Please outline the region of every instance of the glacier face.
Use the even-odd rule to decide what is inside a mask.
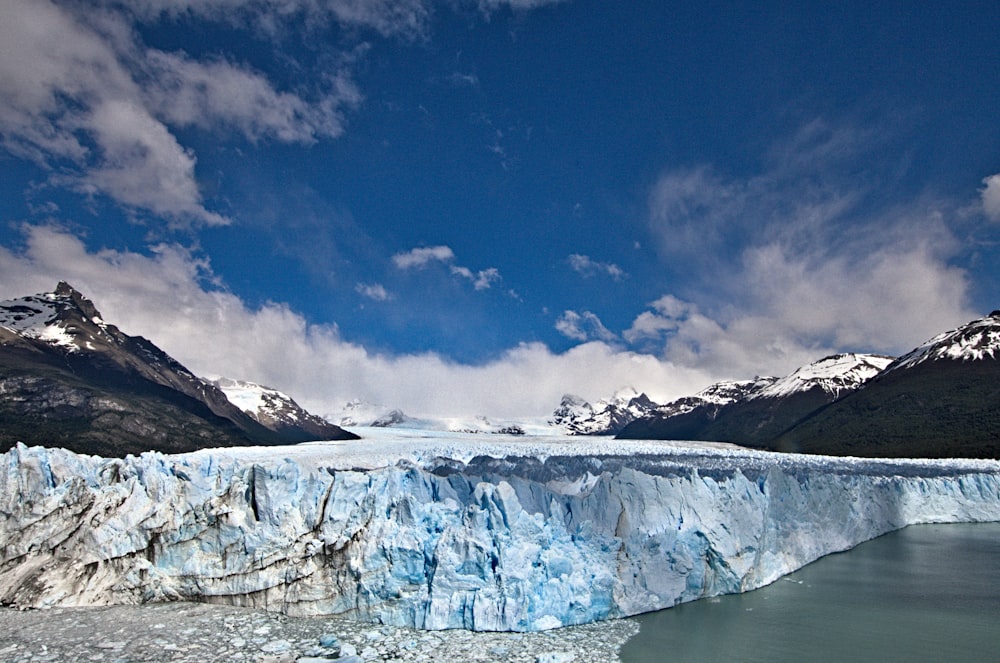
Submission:
[[[346,614],[373,621],[432,629],[536,630],[636,614],[712,595],[744,591],[764,585],[817,558],[912,523],[1000,520],[1000,464],[990,461],[864,461],[677,446],[669,443],[603,444],[589,446],[494,444],[486,455],[428,453],[366,463],[340,452],[342,446],[324,444],[240,451],[225,450],[170,456],[155,454],[108,459],[19,445],[0,458],[0,603],[24,606],[105,604],[188,599],[253,606],[295,614]]]

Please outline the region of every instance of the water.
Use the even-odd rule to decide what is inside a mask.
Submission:
[[[642,631],[621,650],[622,663],[639,663],[728,661],[781,663],[786,662],[898,661],[919,662],[1000,660],[1000,524],[932,525],[910,527],[863,544],[850,551],[822,559],[769,586],[746,594],[708,599],[637,617]]]

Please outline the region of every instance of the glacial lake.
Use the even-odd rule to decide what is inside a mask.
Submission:
[[[728,661],[780,663],[787,662],[899,661],[922,662],[1000,660],[1000,523],[912,526],[862,544],[852,550],[823,558],[771,585],[752,592],[698,601],[634,618],[641,624],[641,632],[622,648],[622,663],[644,663]]]

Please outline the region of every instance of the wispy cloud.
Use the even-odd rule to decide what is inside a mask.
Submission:
[[[951,261],[961,247],[949,223],[967,203],[922,197],[889,208],[881,204],[868,176],[843,176],[856,171],[839,167],[846,159],[872,163],[870,133],[813,122],[777,145],[763,170],[744,178],[724,177],[715,166],[666,171],[650,192],[650,225],[665,261],[688,277],[684,287],[689,303],[675,297],[658,300],[637,317],[623,338],[641,348],[660,339],[665,357],[678,363],[703,365],[713,371],[727,365],[744,374],[788,370],[823,352],[841,348],[897,353],[976,315],[969,307],[969,276]],[[987,180],[982,202],[986,208],[991,186]]]
[[[357,283],[354,291],[363,296],[374,301],[383,302],[388,301],[392,298],[392,294],[381,284],[375,283],[371,284],[361,283]]]
[[[278,91],[266,77],[244,65],[236,64],[223,60],[195,61],[185,54],[148,50],[145,55],[145,63],[156,84],[148,87],[145,95],[150,106],[170,125],[180,127],[195,126],[205,129],[231,127],[253,142],[269,139],[289,143],[310,144],[321,138],[336,138],[344,132],[343,109],[356,107],[363,97],[346,70],[336,71],[326,77],[325,91],[312,101],[286,91]]]
[[[567,309],[555,323],[555,329],[571,340],[586,342],[596,340],[611,343],[617,342],[618,337],[605,326],[597,315],[589,311],[581,313]]]
[[[451,262],[455,257],[453,250],[449,246],[440,245],[431,247],[418,247],[411,250],[393,255],[392,260],[396,267],[400,269],[418,269],[426,267],[429,264],[435,262]]]
[[[152,21],[165,17],[175,20],[191,17],[216,21],[274,36],[280,37],[290,24],[301,22],[308,28],[318,29],[333,23],[357,29],[373,30],[385,37],[417,38],[425,35],[433,4],[430,0],[326,0],[320,3],[313,0],[132,0],[125,5],[139,20]],[[119,0],[103,0],[104,5],[120,6]]]
[[[985,186],[981,192],[983,208],[987,216],[993,221],[1000,222],[1000,174],[995,174],[984,179],[983,183]]]
[[[626,272],[616,264],[612,263],[596,261],[586,255],[576,254],[571,254],[567,259],[568,263],[573,270],[585,278],[591,277],[601,273],[617,281],[622,280],[628,276]]]
[[[478,0],[479,7],[483,12],[487,13],[495,11],[501,8],[510,8],[514,10],[529,10],[548,5],[556,4],[566,0]]]
[[[419,247],[393,255],[392,260],[396,267],[401,270],[418,269],[423,269],[434,263],[442,263],[447,265],[451,274],[471,282],[475,290],[483,290],[488,289],[495,283],[502,281],[501,274],[495,266],[475,271],[467,267],[454,264],[455,254],[450,247],[443,245],[430,247]]]
[[[501,281],[501,276],[498,269],[493,267],[473,272],[470,268],[459,266],[451,266],[451,274],[459,276],[468,280],[472,283],[475,290],[483,290],[488,289],[496,282]]]

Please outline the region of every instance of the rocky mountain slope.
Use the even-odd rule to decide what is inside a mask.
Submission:
[[[0,449],[8,449],[16,442],[63,447],[80,452],[116,456],[151,450],[178,452],[207,447],[258,444],[282,444],[300,440],[263,426],[231,403],[219,388],[197,377],[145,338],[129,336],[104,320],[92,302],[64,282],[53,292],[0,302]],[[355,437],[339,428],[341,437]]]

